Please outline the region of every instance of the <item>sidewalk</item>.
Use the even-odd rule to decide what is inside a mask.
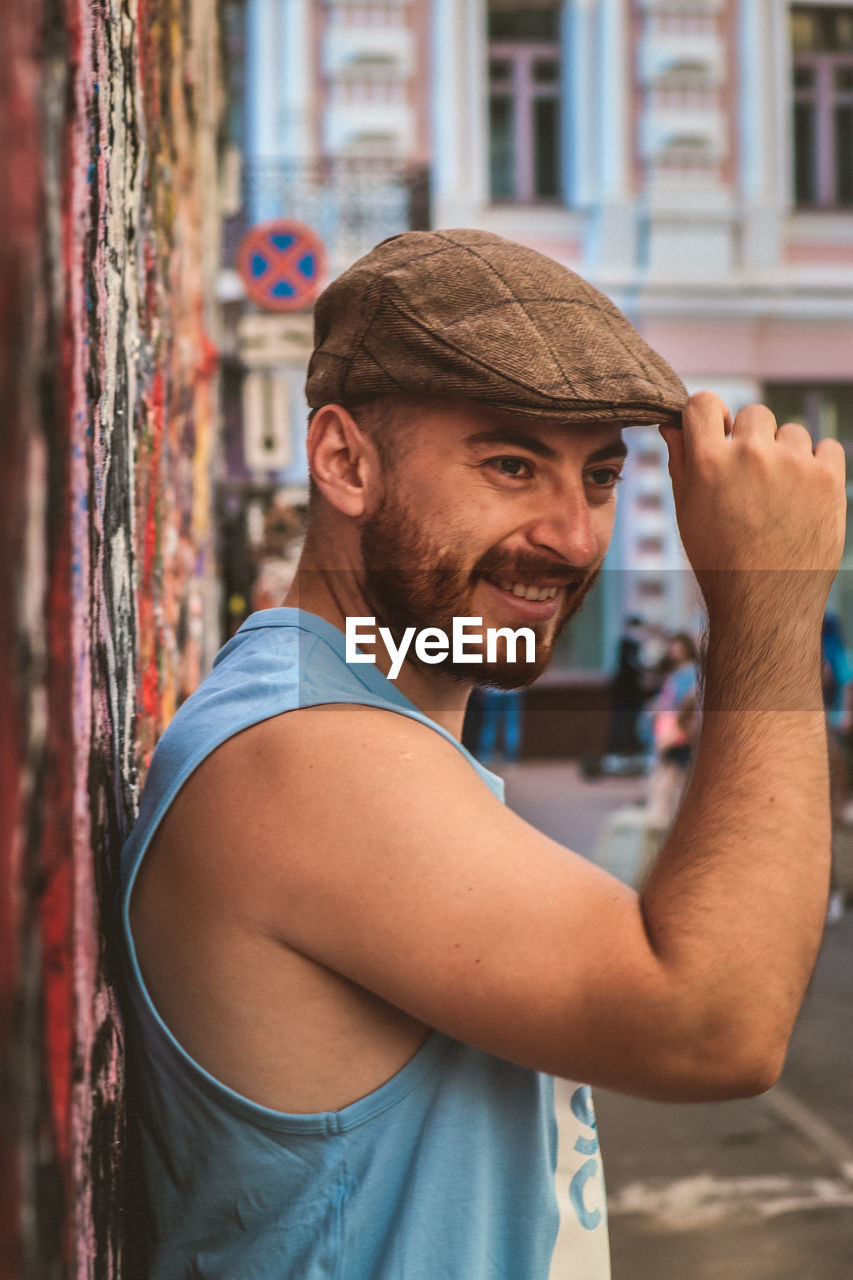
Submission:
[[[853,942],[853,911],[828,928],[817,969],[796,1028],[782,1082],[762,1098],[714,1104],[669,1105],[644,1102],[596,1090],[596,1107],[607,1176],[614,1280],[849,1280],[853,1274]],[[508,804],[535,826],[585,856],[592,856],[607,813],[643,799],[645,779],[582,779],[573,763],[549,762],[518,765],[506,770]],[[556,1265],[550,1280],[574,1280],[567,1268]],[[558,1118],[569,1102],[557,1082]]]

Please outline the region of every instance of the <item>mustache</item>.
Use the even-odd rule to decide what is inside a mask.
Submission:
[[[581,586],[591,578],[591,570],[573,567],[560,562],[528,554],[508,554],[493,547],[478,560],[472,571],[472,576],[501,577],[517,581],[534,581],[544,578],[551,584]]]

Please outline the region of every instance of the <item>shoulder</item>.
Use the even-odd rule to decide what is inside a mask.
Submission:
[[[404,714],[371,706],[338,703],[304,708],[269,718],[232,737],[206,759],[186,785],[176,808],[172,846],[203,894],[232,908],[249,910],[282,941],[310,955],[331,922],[354,910],[370,919],[363,895],[377,892],[430,861],[436,874],[438,851],[460,868],[467,859],[487,861],[502,844],[516,845],[523,823],[500,802],[460,748],[436,729]]]
[[[260,795],[285,783],[294,807],[303,802],[302,786],[318,773],[334,784],[339,794],[376,792],[378,797],[386,793],[391,782],[416,789],[428,788],[438,782],[467,792],[488,789],[463,748],[433,724],[388,705],[333,701],[300,708],[262,721],[234,739],[227,751],[229,768],[245,773],[247,784]],[[310,788],[304,802],[310,802]]]
[[[492,791],[460,746],[430,725],[391,709],[344,703],[306,707],[270,717],[233,736],[206,759],[187,784],[180,800],[184,823],[195,831],[203,827],[209,839],[191,842],[202,860],[198,874],[259,886],[273,876],[283,894],[298,893],[327,874],[339,873],[344,849],[350,866],[359,861],[388,866],[440,841],[446,844],[464,831],[468,838],[488,845],[513,817]],[[216,872],[206,848],[215,847]]]

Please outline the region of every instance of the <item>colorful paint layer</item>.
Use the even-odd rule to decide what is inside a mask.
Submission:
[[[0,142],[8,173],[0,188],[0,406],[3,416],[3,466],[0,470],[0,1038],[4,1051],[0,1095],[0,1278],[46,1275],[104,1280],[135,1274],[136,1250],[125,1244],[134,1213],[128,1214],[122,1038],[110,921],[118,854],[154,743],[171,715],[199,680],[205,655],[218,638],[203,623],[216,617],[209,478],[216,406],[212,303],[218,254],[216,140],[220,95],[215,0],[69,0],[59,8],[37,0],[9,0],[0,47]]]

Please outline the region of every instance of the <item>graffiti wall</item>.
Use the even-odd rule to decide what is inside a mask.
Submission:
[[[209,491],[214,433],[216,364],[211,299],[218,252],[215,167],[219,85],[215,0],[7,0],[0,55],[0,353],[0,923],[0,1280],[134,1275],[133,1251],[125,1246],[127,1224],[122,1033],[115,992],[110,920],[119,851],[155,740],[217,644]]]

